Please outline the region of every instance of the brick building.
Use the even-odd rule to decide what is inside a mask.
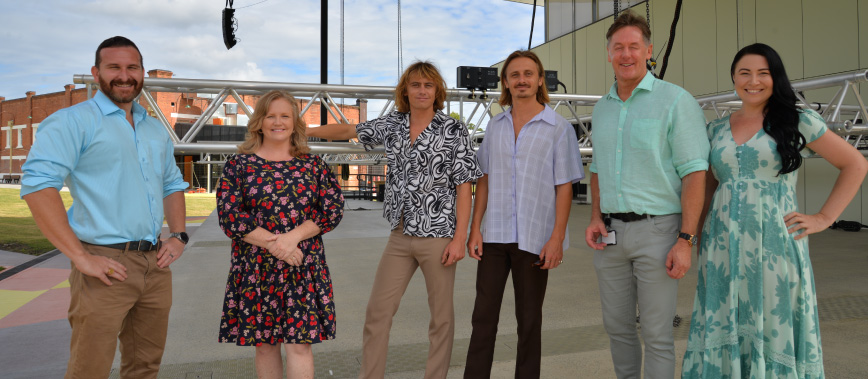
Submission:
[[[27,91],[26,97],[8,100],[4,97],[0,97],[0,182],[8,180],[17,180],[21,174],[21,167],[25,160],[33,143],[35,133],[42,121],[56,111],[87,100],[87,88],[75,88],[74,84],[64,86],[64,91],[40,95],[36,95],[34,91]],[[212,101],[210,97],[194,93],[153,92],[152,96],[172,127],[195,122]],[[220,107],[207,125],[239,125],[246,126],[247,118],[242,107]],[[366,101],[362,100],[355,105],[341,105],[341,110],[351,123],[366,121]],[[317,102],[309,108],[304,117],[308,125],[320,125],[320,107]],[[174,75],[171,71],[156,69],[148,72],[148,77],[170,78]],[[242,95],[243,100],[252,110],[259,95]],[[156,114],[143,99],[138,100],[152,115]],[[194,157],[178,157],[180,162],[190,162]],[[228,97],[223,104],[235,104],[235,98]],[[306,106],[309,100],[300,99],[302,109]],[[329,123],[337,122],[330,114]],[[185,178],[192,174],[185,171]]]

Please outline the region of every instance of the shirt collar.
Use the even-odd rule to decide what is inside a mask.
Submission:
[[[652,71],[648,70],[643,78],[631,94],[631,98],[638,90],[652,91],[654,83],[657,79],[651,72]],[[617,89],[617,80],[610,89],[608,96],[613,99],[620,99]]]
[[[528,123],[530,123],[538,120],[553,126],[556,125],[556,118],[557,114],[548,104],[544,104],[544,108],[543,111],[533,117]],[[498,121],[503,118],[508,118],[511,123],[512,121],[511,111],[512,107],[510,107],[503,112],[493,117],[491,121]]]
[[[120,108],[101,91],[97,91],[93,98],[93,99],[104,116],[117,112],[126,113]],[[133,119],[137,122],[144,118],[145,114],[145,109],[134,100],[132,103],[132,109]]]

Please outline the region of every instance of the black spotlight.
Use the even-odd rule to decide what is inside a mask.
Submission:
[[[234,16],[235,9],[230,8],[233,6],[234,0],[227,0],[226,7],[223,11],[222,16],[222,28],[224,43],[227,49],[231,49],[237,42],[235,35],[235,31],[237,30],[237,21]]]

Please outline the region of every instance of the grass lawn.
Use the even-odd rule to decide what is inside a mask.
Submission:
[[[25,201],[19,198],[19,190],[14,188],[0,188],[0,228],[3,232],[0,236],[0,250],[4,250],[34,255],[38,255],[53,250],[54,246],[46,239],[42,235],[35,223]],[[216,207],[214,194],[185,194],[187,217],[202,216],[208,216]],[[61,196],[67,209],[72,203],[72,199],[69,192],[61,191]]]

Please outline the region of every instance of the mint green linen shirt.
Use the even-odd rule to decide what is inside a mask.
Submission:
[[[589,168],[592,173],[598,174],[601,211],[607,213],[634,212],[638,214],[660,215],[681,213],[681,178],[693,172],[707,170],[710,147],[705,126],[706,122],[703,112],[693,97],[681,87],[658,79],[648,72],[626,101],[622,101],[617,94],[617,83],[613,84],[609,93],[598,101],[593,110],[592,125],[593,161]]]

